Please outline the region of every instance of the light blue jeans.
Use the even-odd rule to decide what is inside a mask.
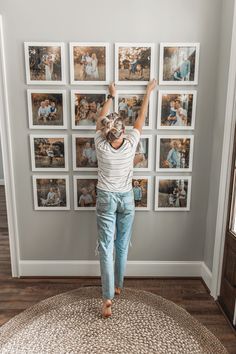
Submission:
[[[97,189],[96,215],[98,231],[97,248],[100,260],[100,267],[103,299],[113,299],[115,287],[123,288],[124,277],[127,260],[129,244],[131,245],[131,235],[135,212],[134,195],[132,190],[128,192],[110,192]],[[114,252],[113,241],[115,246],[115,266],[113,263],[113,250]],[[114,237],[116,233],[116,239]]]

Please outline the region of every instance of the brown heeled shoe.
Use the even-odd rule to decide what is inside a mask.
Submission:
[[[103,318],[107,318],[111,316],[112,312],[111,314],[111,309],[112,301],[108,299],[109,300],[104,301],[102,307],[102,316]]]

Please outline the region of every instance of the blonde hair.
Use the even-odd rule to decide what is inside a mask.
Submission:
[[[124,123],[122,119],[118,114],[114,112],[115,113],[111,113],[102,119],[101,122],[102,127],[101,129],[103,134],[107,141],[111,143],[112,142],[120,137],[124,131],[125,127]]]

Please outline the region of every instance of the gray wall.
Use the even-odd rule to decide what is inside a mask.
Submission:
[[[1,139],[0,140],[0,180],[3,179],[4,179],[3,168],[2,154]]]
[[[178,0],[174,1],[158,0],[139,1],[135,0],[113,2],[106,0],[88,2],[75,0],[64,2],[41,0],[39,4],[32,0],[18,1],[1,0],[0,11],[4,18],[6,49],[7,73],[11,116],[17,201],[17,209],[19,221],[20,247],[21,259],[68,259],[90,260],[95,259],[94,250],[96,243],[96,221],[94,212],[62,211],[34,211],[31,177],[34,173],[31,171],[26,94],[23,45],[23,41],[62,41],[67,43],[71,41],[106,41],[111,43],[111,66],[113,70],[113,42],[153,42],[157,44],[162,41],[179,42],[197,41],[201,43],[198,94],[193,170],[191,212],[137,212],[132,240],[133,245],[129,253],[129,260],[202,260],[204,255],[205,229],[210,182],[213,129],[215,118],[215,106],[220,29],[219,27],[221,4],[221,0]],[[70,177],[71,205],[73,201],[71,150],[70,151]],[[156,56],[155,70],[157,74],[158,61]],[[153,118],[156,122],[156,108]],[[68,136],[73,131],[68,128]],[[69,109],[67,118],[70,124]],[[68,83],[68,102],[70,86]],[[155,128],[151,133],[156,136]],[[151,184],[154,186],[154,177]],[[67,65],[67,78],[69,73]],[[38,130],[37,133],[46,132]],[[156,106],[156,94],[154,98]],[[157,174],[152,172],[152,176]]]
[[[226,103],[228,76],[230,53],[230,47],[232,32],[234,5],[234,0],[228,0],[222,2],[221,16],[220,29],[219,44],[218,59],[217,80],[214,117],[212,133],[213,137],[211,160],[211,168],[209,178],[209,192],[208,207],[206,223],[206,233],[204,255],[204,260],[207,266],[212,270],[213,256],[214,250],[215,230],[217,214],[218,196],[220,172],[222,147],[223,142],[224,122]]]

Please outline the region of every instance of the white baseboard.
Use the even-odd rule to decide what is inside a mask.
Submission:
[[[0,179],[0,185],[5,185],[5,183],[4,179]]]
[[[149,276],[172,277],[202,277],[209,289],[211,285],[211,273],[203,261],[198,261],[127,261],[126,276],[135,276],[139,277],[143,276],[151,277]],[[75,260],[69,260],[65,261],[61,260],[20,260],[19,268],[20,270],[20,276],[100,276],[100,266],[99,261]]]
[[[202,262],[201,275],[202,278],[210,291],[211,291],[212,287],[212,273],[209,268],[208,268],[204,262]]]

